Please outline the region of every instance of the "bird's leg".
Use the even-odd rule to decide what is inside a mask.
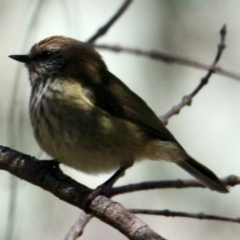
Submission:
[[[60,163],[55,159],[50,159],[52,160],[43,160],[37,161],[36,165],[35,163],[36,168],[44,168],[45,172],[42,177],[41,182],[41,186],[45,186],[44,185],[45,176],[50,172],[54,170],[58,170],[61,171],[60,167],[59,166]]]
[[[102,194],[106,196],[107,194],[107,190],[112,187],[117,180],[121,177],[124,176],[125,172],[125,170],[129,167],[122,167],[120,168],[108,179],[102,184],[97,187],[94,191],[95,193],[95,191],[100,194]]]
[[[41,160],[37,161],[36,165],[44,167],[46,170],[47,168],[47,172],[48,172],[54,169],[59,169],[60,171],[59,164],[60,164],[58,160],[54,159],[50,159],[52,160]]]
[[[40,160],[40,162],[41,164],[46,166],[50,168],[58,168],[59,170],[59,166],[60,162],[56,159],[51,159],[49,160]]]
[[[107,196],[108,194],[108,189],[110,189],[117,180],[124,175],[125,171],[129,166],[124,166],[126,167],[121,167],[108,179],[102,184],[100,185],[95,189],[92,192],[85,204],[85,212],[89,213],[89,206],[93,199],[95,199],[98,195],[102,195]]]

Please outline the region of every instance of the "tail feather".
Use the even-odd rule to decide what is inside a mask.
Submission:
[[[228,189],[214,173],[209,169],[200,163],[193,159],[194,158],[189,157],[184,161],[177,163],[178,165],[189,173],[197,179],[205,186],[214,191],[216,191],[222,193],[228,193],[229,191]]]

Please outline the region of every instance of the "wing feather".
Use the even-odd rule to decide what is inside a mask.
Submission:
[[[142,99],[128,88],[128,87],[115,76],[109,72],[106,72],[104,79],[104,86],[101,84],[93,87],[94,91],[95,101],[95,105],[97,106],[107,113],[117,117],[122,118],[133,123],[137,125],[154,137],[158,138],[163,141],[169,141],[174,142],[182,148],[174,137],[164,126],[160,120],[156,115]]]

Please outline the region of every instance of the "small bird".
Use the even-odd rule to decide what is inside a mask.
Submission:
[[[31,88],[30,104],[29,108],[31,121],[35,137],[40,147],[52,157],[62,163],[86,173],[93,174],[117,170],[121,172],[133,165],[135,161],[146,159],[155,160],[164,160],[175,163],[193,176],[210,189],[222,193],[227,193],[228,189],[212,171],[192,158],[165,127],[156,115],[144,101],[108,70],[107,66],[98,52],[90,45],[71,38],[60,36],[52,36],[35,44],[27,55],[11,55],[10,58],[25,63],[29,73]]]

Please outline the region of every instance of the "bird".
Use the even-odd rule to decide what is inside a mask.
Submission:
[[[214,191],[225,193],[230,192],[223,182],[208,168],[191,157],[164,125],[144,100],[135,93],[122,81],[109,71],[102,57],[91,45],[72,38],[61,36],[51,36],[33,45],[29,53],[24,55],[10,55],[9,57],[25,64],[29,74],[31,89],[29,108],[31,122],[35,138],[41,149],[58,161],[80,171],[90,174],[98,174],[116,171],[115,176],[123,172],[136,162],[146,159],[157,161],[165,160],[176,164],[194,177],[206,187]]]

